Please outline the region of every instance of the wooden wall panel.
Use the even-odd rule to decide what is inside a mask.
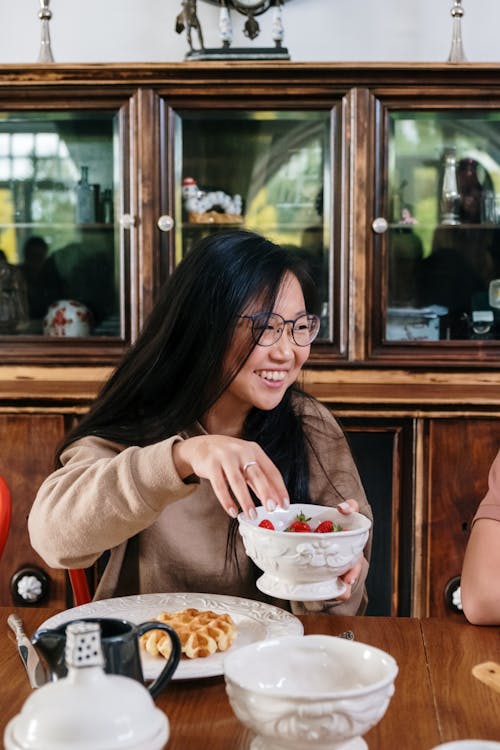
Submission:
[[[30,545],[27,529],[27,517],[38,487],[51,470],[55,448],[64,435],[64,416],[55,414],[0,414],[0,471],[10,488],[13,511],[10,531],[6,546],[0,562],[0,605],[8,605],[12,603],[10,588],[11,577],[21,568],[34,565],[47,572],[51,580],[48,603],[54,606],[64,606],[66,599],[65,575],[63,571],[55,571],[47,567]]]
[[[368,499],[373,510],[374,520],[372,553],[367,585],[369,600],[367,615],[409,615],[412,577],[411,560],[412,540],[414,532],[412,508],[411,467],[412,420],[353,419],[341,417],[340,422],[346,433]]]
[[[500,446],[500,418],[452,419],[434,419],[429,421],[427,454],[428,460],[427,490],[428,516],[427,536],[428,540],[428,597],[426,613],[432,616],[450,615],[446,607],[444,593],[447,582],[455,576],[460,575],[470,524],[478,504],[486,493],[489,467]]]

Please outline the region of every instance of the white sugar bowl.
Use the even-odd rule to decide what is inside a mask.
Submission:
[[[4,736],[5,750],[163,750],[169,738],[169,723],[165,714],[156,707],[147,689],[132,678],[104,673],[99,624],[90,622],[74,622],[67,626],[66,660],[68,668],[68,677],[47,684],[32,693],[25,702],[20,713],[13,717],[7,725]]]
[[[232,709],[240,721],[257,735],[252,742],[250,750],[366,750],[367,746],[362,736],[384,716],[394,691],[394,683],[398,670],[396,661],[384,651],[363,643],[325,635],[289,636],[257,642],[240,648],[226,656],[224,663],[226,690]]]

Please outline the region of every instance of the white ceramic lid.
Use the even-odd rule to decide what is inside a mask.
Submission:
[[[66,678],[46,685],[31,694],[18,714],[10,721],[5,730],[4,741],[6,750],[163,750],[169,736],[169,723],[165,714],[155,706],[153,700],[145,687],[131,678],[114,675],[105,675],[100,668],[77,670]]]

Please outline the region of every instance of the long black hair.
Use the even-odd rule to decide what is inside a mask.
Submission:
[[[272,310],[285,274],[292,272],[300,282],[308,312],[316,311],[315,287],[304,261],[289,251],[252,232],[227,230],[206,237],[186,255],[162,288],[159,299],[136,341],[105,385],[88,413],[68,435],[58,451],[58,458],[66,446],[84,436],[95,435],[127,445],[149,445],[186,430],[203,417],[224,391],[247,359],[256,344],[250,339],[229,373],[223,366],[241,313],[257,298],[265,310]],[[298,502],[308,501],[308,473],[305,441],[300,418],[293,407],[295,386],[291,386],[277,407],[269,411],[251,409],[244,426],[243,436],[258,442],[281,471],[291,497]]]

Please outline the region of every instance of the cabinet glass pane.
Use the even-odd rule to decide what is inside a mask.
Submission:
[[[176,115],[176,156],[177,216],[182,216],[182,223],[177,223],[177,262],[201,236],[227,227],[241,227],[258,232],[273,241],[287,247],[308,261],[317,286],[321,302],[323,337],[328,335],[329,323],[328,291],[330,287],[329,254],[331,228],[329,214],[325,207],[330,205],[330,112],[285,112],[183,111]]]
[[[119,239],[114,220],[118,180],[116,160],[117,120],[115,112],[0,112],[0,335],[83,336],[118,336],[120,332],[119,299]],[[76,301],[79,305],[55,305],[59,300]]]
[[[386,340],[391,341],[423,341],[500,339],[500,112],[488,111],[407,112],[399,111],[389,115],[389,209]]]

